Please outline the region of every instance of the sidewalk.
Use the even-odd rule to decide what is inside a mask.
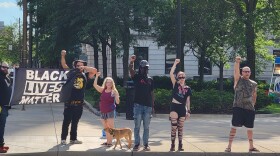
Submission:
[[[232,153],[223,153],[224,150],[227,145],[231,115],[193,115],[190,120],[186,121],[184,129],[184,138],[183,142],[185,150],[184,152],[169,152],[170,144],[170,123],[168,119],[168,115],[158,115],[152,119],[150,127],[150,140],[151,152],[146,152],[142,151],[142,147],[139,152],[133,152],[127,149],[125,140],[122,143],[124,149],[120,150],[118,145],[115,151],[112,147],[106,148],[99,145],[104,142],[104,139],[100,139],[102,127],[98,117],[92,113],[85,109],[78,128],[78,138],[84,143],[79,145],[72,145],[68,144],[64,146],[60,145],[60,140],[61,128],[63,117],[63,104],[43,104],[41,105],[27,105],[25,111],[21,111],[21,106],[15,106],[9,111],[10,115],[7,120],[5,136],[5,141],[10,148],[7,155],[38,155],[42,156],[53,155],[58,155],[62,156],[67,155],[88,155],[101,156],[121,155],[125,156],[152,155],[201,155],[250,155],[248,152],[248,142],[245,128],[238,129],[236,137],[233,143]],[[256,117],[254,136],[254,141],[255,145],[262,153],[254,153],[253,155],[280,155],[280,118],[272,115],[261,115]],[[133,120],[125,120],[125,116],[123,115],[116,118],[115,122],[116,128],[129,127],[133,130],[134,126]],[[178,148],[176,143],[176,149]]]

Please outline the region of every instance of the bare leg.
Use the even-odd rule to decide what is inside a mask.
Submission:
[[[228,152],[231,152],[232,143],[234,138],[236,134],[236,128],[231,128],[231,130],[229,136],[229,141],[227,149],[224,151]]]
[[[172,142],[171,146],[170,151],[175,151],[175,144],[176,134],[178,127],[178,114],[176,112],[172,111],[173,112],[170,112],[171,128],[171,142]]]

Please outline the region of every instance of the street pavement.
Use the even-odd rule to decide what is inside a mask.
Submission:
[[[9,112],[10,114],[7,120],[5,135],[5,142],[10,148],[7,154],[0,154],[1,155],[22,155],[31,156],[35,155],[46,156],[62,156],[66,155],[75,156],[88,155],[95,156],[120,155],[124,156],[153,155],[163,156],[172,155],[176,156],[183,155],[199,155],[203,156],[207,155],[211,156],[218,155],[267,155],[280,156],[280,115],[257,115],[255,120],[254,141],[255,147],[262,151],[259,153],[249,153],[247,137],[245,128],[241,128],[237,130],[237,134],[234,140],[231,153],[225,153],[224,150],[227,146],[231,115],[222,115],[192,114],[191,118],[185,122],[183,143],[185,152],[169,152],[170,146],[170,122],[167,114],[157,114],[152,118],[150,126],[150,135],[149,144],[151,148],[151,152],[144,152],[142,146],[139,152],[134,152],[127,148],[125,140],[122,140],[123,149],[120,149],[118,145],[115,151],[112,146],[110,148],[99,145],[107,140],[101,138],[102,132],[102,126],[99,117],[87,109],[84,109],[82,117],[79,123],[78,132],[78,139],[84,142],[82,144],[68,145],[60,145],[60,139],[63,116],[63,103],[59,104],[51,104],[29,105],[25,106],[24,112],[21,105],[14,106]],[[133,130],[134,124],[133,120],[125,120],[125,114],[122,114],[115,119],[115,124],[116,128],[129,127]],[[178,144],[176,139],[176,150]],[[69,143],[69,135],[67,141]]]

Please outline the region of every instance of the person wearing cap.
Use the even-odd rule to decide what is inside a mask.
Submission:
[[[1,90],[0,103],[0,153],[5,153],[7,152],[9,148],[8,146],[4,146],[4,134],[6,122],[6,120],[8,116],[9,104],[10,99],[12,90],[11,80],[8,75],[8,71],[9,67],[7,63],[3,62],[2,62],[0,66],[0,86]]]
[[[70,140],[70,144],[82,144],[82,141],[77,140],[77,131],[78,123],[81,117],[83,112],[84,98],[85,91],[87,79],[92,79],[97,72],[97,69],[92,67],[88,67],[86,62],[82,60],[77,60],[72,63],[73,67],[67,74],[67,78],[66,82],[69,81],[67,85],[71,85],[69,93],[70,95],[69,99],[65,99],[64,112],[64,117],[62,127],[61,140],[61,144],[63,145],[67,144],[66,140],[68,133],[68,128],[71,122]],[[63,68],[63,69],[68,70],[69,68],[67,65],[65,60],[66,52],[67,51],[63,50],[61,52],[61,64]],[[86,72],[88,73],[84,73],[84,70],[88,71]]]
[[[142,60],[139,66],[139,70],[136,74],[134,68],[134,64],[136,57],[135,55],[132,55],[130,59],[129,69],[130,75],[132,79],[134,82],[135,87],[134,108],[134,121],[135,125],[134,132],[134,146],[133,150],[138,151],[140,147],[140,131],[141,123],[143,120],[143,141],[144,149],[142,150],[149,151],[150,151],[150,148],[148,143],[149,137],[149,127],[151,119],[154,106],[154,93],[153,95],[154,86],[153,79],[150,77],[148,75],[149,64],[147,60]]]

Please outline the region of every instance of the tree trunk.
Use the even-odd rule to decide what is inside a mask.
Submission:
[[[98,45],[97,40],[93,35],[93,43],[94,47],[93,45],[94,53],[94,67],[97,69],[99,69],[98,64]]]
[[[126,84],[127,79],[128,81],[128,64],[129,52],[130,36],[130,32],[129,28],[127,24],[124,24],[124,30],[122,36],[122,38],[123,52],[124,50],[123,55],[123,83],[125,87]]]
[[[201,84],[202,84],[202,83],[204,80],[204,71],[205,61],[206,53],[206,49],[203,45],[203,47],[199,48],[200,52],[199,65],[199,78],[198,83]]]
[[[111,55],[112,59],[111,57],[112,61],[111,59],[112,64],[111,62],[112,73],[112,77],[116,83],[117,79],[117,75],[116,60],[117,57],[116,56],[117,51],[116,50],[116,38],[113,38],[112,36],[111,41]]]
[[[185,72],[184,65],[184,51],[185,41],[182,40],[181,49],[181,53],[180,58],[181,56],[180,61],[180,65],[179,63],[180,67],[180,70],[184,72]]]
[[[223,72],[224,64],[221,60],[220,62],[219,69],[219,91],[223,91]]]
[[[107,58],[106,51],[107,43],[106,39],[101,39],[102,47],[102,56],[103,70],[103,76],[104,78],[107,77]]]
[[[255,51],[255,47],[254,42],[255,44],[255,34],[252,22],[250,19],[247,19],[245,23],[246,35],[246,40],[245,44],[246,44],[247,57],[247,61],[249,68],[250,66],[251,72],[251,76],[250,78],[254,80],[255,80],[255,62],[256,56],[255,58],[256,53]]]

